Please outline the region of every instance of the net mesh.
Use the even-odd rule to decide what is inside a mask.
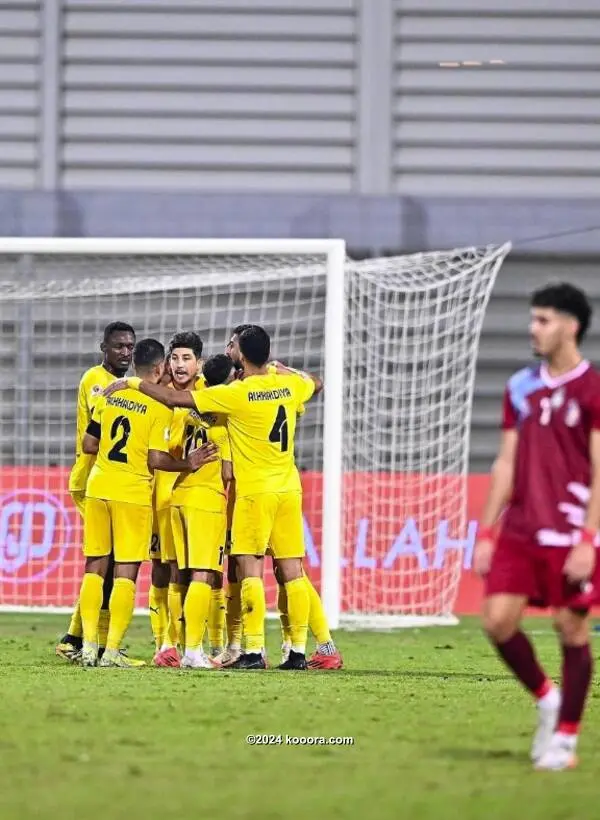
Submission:
[[[81,522],[66,490],[69,469],[73,461],[77,386],[84,370],[100,362],[99,345],[105,325],[113,320],[131,322],[140,338],[151,335],[166,343],[174,332],[193,329],[201,333],[206,356],[223,350],[235,325],[247,322],[262,324],[272,336],[272,355],[294,367],[324,373],[326,257],[288,255],[236,256],[0,254],[0,368],[5,386],[0,399],[0,602],[4,605],[69,607],[77,594],[81,575]],[[359,615],[447,613],[452,609],[461,562],[451,556],[434,570],[440,523],[447,522],[448,537],[464,537],[469,415],[478,336],[488,296],[505,250],[486,249],[346,263],[345,368],[342,612]],[[322,523],[323,397],[314,400],[297,427],[296,456],[303,480],[308,573],[319,583]],[[148,567],[138,583],[138,606],[147,606]],[[274,602],[274,583],[269,579],[268,600]]]
[[[342,575],[342,614],[362,616],[371,613],[392,616],[444,616],[452,613],[462,568],[465,540],[476,533],[467,531],[466,496],[471,405],[480,331],[492,286],[508,248],[486,248],[365,261],[348,265],[347,286],[344,457],[344,559],[353,570]]]

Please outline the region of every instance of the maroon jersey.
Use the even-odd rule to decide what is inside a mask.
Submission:
[[[505,388],[502,429],[517,429],[519,434],[512,496],[503,518],[503,534],[531,540],[543,546],[572,547],[577,530],[583,526],[590,493],[591,467],[589,451],[591,430],[600,428],[600,373],[583,360],[575,369],[557,378],[550,377],[545,364],[525,368],[512,376]]]

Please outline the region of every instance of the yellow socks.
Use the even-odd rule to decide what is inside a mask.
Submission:
[[[192,581],[187,591],[184,606],[186,629],[186,651],[192,651],[201,650],[211,603],[212,590],[209,584],[198,581]]]
[[[161,649],[165,640],[168,624],[169,617],[168,600],[168,587],[158,587],[151,585],[149,592],[149,610],[151,627],[157,651]]]
[[[110,622],[106,645],[106,651],[118,651],[124,636],[131,622],[133,616],[135,599],[135,584],[132,580],[124,578],[115,578],[109,604]]]
[[[98,639],[98,628],[99,616],[103,598],[103,580],[101,576],[93,573],[85,573],[81,585],[79,600],[84,641],[89,644],[97,645]]]
[[[211,599],[208,617],[208,630],[210,649],[212,653],[216,654],[223,649],[223,636],[225,621],[225,593],[223,588],[211,590]],[[186,627],[187,625],[187,615],[186,617]]]
[[[243,579],[241,586],[241,597],[243,632],[246,642],[246,653],[261,653],[264,647],[265,639],[265,627],[266,605],[264,588],[262,579],[255,577]]]
[[[74,609],[71,618],[67,632],[68,635],[77,638],[82,638],[83,634],[83,629],[80,610],[80,602],[78,598],[74,605]]]
[[[107,638],[109,629],[110,614],[109,609],[101,609],[99,614],[98,629],[98,644],[100,648],[106,647]]]
[[[320,596],[308,577],[304,575],[309,597],[309,627],[319,645],[327,644],[332,642],[331,636],[327,619]]]
[[[282,638],[282,644],[291,644],[291,636],[289,624],[288,605],[287,593],[284,585],[278,584],[278,592],[277,605],[279,614]]]
[[[184,646],[183,630],[184,626],[183,617],[183,610],[184,600],[187,588],[185,585],[170,583],[168,589],[168,607],[169,617],[167,633],[167,642],[170,647]]]
[[[226,612],[227,642],[229,647],[237,648],[241,647],[242,631],[241,604],[241,584],[237,582],[229,582],[227,586],[226,599]]]
[[[310,607],[306,578],[302,576],[286,583],[285,588],[287,593],[289,625],[291,637],[292,650],[298,653],[305,654],[307,638],[309,609]]]

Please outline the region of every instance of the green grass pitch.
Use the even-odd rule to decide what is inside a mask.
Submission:
[[[236,673],[166,670],[86,670],[70,667],[53,656],[53,645],[65,622],[64,617],[1,615],[0,624],[0,819],[15,820],[80,817],[86,820],[164,820],[257,818],[261,820],[338,818],[412,820],[521,820],[592,820],[600,816],[600,715],[597,684],[593,689],[580,749],[581,765],[575,772],[533,773],[527,757],[535,712],[528,697],[511,679],[482,638],[476,620],[464,619],[458,627],[375,633],[337,633],[347,666],[342,672]],[[555,643],[548,621],[531,621],[538,652],[554,676],[560,668]],[[150,659],[152,650],[147,621],[137,617],[128,637],[130,653]],[[353,737],[353,745],[288,745],[285,737]],[[249,734],[281,736],[282,742],[267,746],[248,744]],[[268,636],[270,661],[278,660],[279,635],[273,624]]]

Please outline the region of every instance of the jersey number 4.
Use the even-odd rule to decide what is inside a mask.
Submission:
[[[269,435],[269,441],[275,443],[279,443],[280,445],[281,452],[287,452],[288,448],[288,422],[284,405],[280,405],[278,408],[275,421]]]
[[[109,460],[121,463],[127,463],[128,459],[126,451],[126,447],[129,436],[131,432],[131,427],[130,420],[124,416],[118,416],[112,424],[110,434],[111,440],[115,442],[107,455]],[[121,436],[115,441],[119,435]]]

